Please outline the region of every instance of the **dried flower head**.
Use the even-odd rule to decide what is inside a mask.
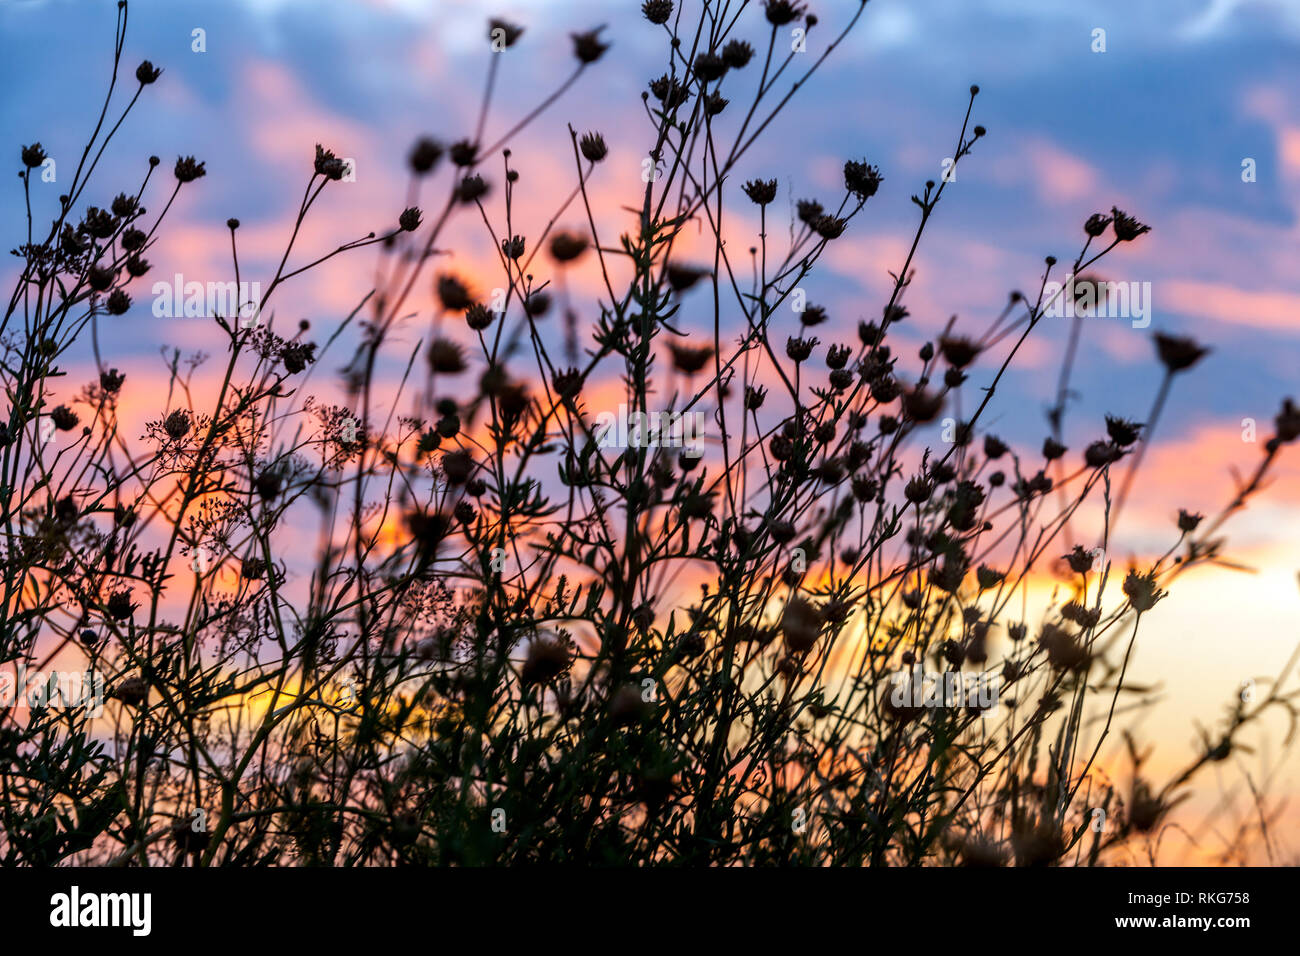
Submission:
[[[646,0],[642,5],[642,12],[646,19],[653,24],[660,25],[665,24],[672,14],[673,10],[672,0]]]
[[[47,155],[42,146],[38,141],[29,145],[21,147],[21,159],[24,166],[29,169],[41,166],[47,157]]]
[[[436,338],[431,342],[428,352],[428,360],[433,371],[445,374],[457,374],[465,371],[467,367],[463,351],[457,343],[444,338]]]
[[[581,234],[561,231],[556,233],[552,238],[549,245],[549,251],[553,259],[559,263],[568,263],[576,260],[587,250],[589,243],[587,237]]]
[[[775,27],[779,27],[787,25],[803,15],[804,8],[803,4],[789,0],[765,0],[764,9],[766,20]]]
[[[171,412],[164,421],[164,430],[172,440],[178,441],[186,436],[190,430],[192,423],[189,413],[181,408]]]
[[[523,33],[525,28],[499,18],[490,18],[488,25],[488,38],[492,43],[495,49],[505,49],[514,46]]]
[[[421,223],[421,211],[415,207],[408,207],[399,215],[399,227],[402,231],[409,232],[415,231]]]
[[[205,163],[197,161],[193,156],[178,158],[174,167],[175,178],[182,183],[187,183],[195,181],[206,174]]]
[[[596,163],[601,161],[609,154],[604,138],[600,133],[592,131],[583,135],[580,140],[579,147],[582,154],[589,162]]]
[[[669,346],[674,368],[687,375],[693,375],[701,371],[714,354],[713,347],[705,345],[698,346],[680,345],[671,342]]]
[[[1142,575],[1138,574],[1136,570],[1129,570],[1122,587],[1123,591],[1136,611],[1140,613],[1151,609],[1167,593],[1157,587],[1156,576],[1154,570]]]
[[[468,309],[474,304],[472,296],[466,284],[457,277],[450,274],[440,274],[436,281],[436,292],[442,307],[448,311],[460,311]]]
[[[743,69],[750,61],[754,54],[754,50],[748,42],[738,39],[732,39],[723,47],[722,56],[731,69]]]
[[[1170,373],[1176,373],[1190,368],[1208,354],[1209,349],[1199,345],[1190,337],[1173,336],[1158,331],[1154,337],[1159,359]]]
[[[1101,213],[1095,213],[1085,222],[1084,229],[1086,233],[1089,237],[1096,238],[1103,234],[1112,221],[1111,217]]]
[[[1113,226],[1116,237],[1119,241],[1131,241],[1150,231],[1150,226],[1141,223],[1136,219],[1113,207],[1112,211],[1113,217]]]
[[[586,65],[593,63],[600,59],[609,48],[609,44],[600,42],[599,35],[605,26],[601,26],[592,30],[581,33],[571,33],[573,44],[574,54],[581,64]]]
[[[76,427],[79,422],[79,416],[71,408],[66,405],[59,405],[51,411],[50,417],[57,429],[61,431],[69,431]]]
[[[1143,425],[1107,414],[1105,418],[1106,426],[1109,437],[1114,444],[1122,448],[1130,446],[1138,440]]]
[[[863,161],[856,161],[850,160],[845,163],[843,172],[846,189],[862,202],[875,195],[882,180],[878,168]]]
[[[408,164],[414,174],[418,176],[428,175],[435,167],[444,153],[444,149],[441,143],[431,137],[423,136],[416,141],[408,156]]]
[[[754,179],[746,183],[743,188],[749,199],[756,204],[763,205],[771,203],[775,198],[777,190],[777,179],[765,180]]]

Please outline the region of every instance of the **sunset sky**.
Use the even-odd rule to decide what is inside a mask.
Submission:
[[[879,164],[885,182],[847,234],[831,245],[807,292],[832,315],[820,338],[855,342],[857,321],[877,318],[910,242],[918,211],[909,199],[951,154],[972,83],[982,87],[971,118],[989,129],[948,189],[920,249],[906,324],[890,335],[902,368],[917,372],[916,349],[957,315],[957,330],[979,336],[1015,290],[1036,291],[1046,254],[1072,261],[1089,215],[1116,206],[1152,225],[1152,233],[1110,255],[1095,272],[1110,280],[1151,284],[1150,328],[1117,317],[1086,320],[1064,435],[1072,462],[1103,432],[1105,412],[1143,421],[1161,379],[1150,337],[1156,329],[1195,337],[1214,351],[1177,382],[1111,554],[1120,567],[1152,558],[1174,544],[1177,509],[1214,514],[1232,497],[1233,476],[1257,465],[1282,397],[1300,392],[1300,0],[871,0],[861,23],[747,157],[730,191],[729,237],[737,250],[753,244],[758,215],[738,189],[748,177],[778,178],[776,238],[783,237],[793,199],[838,197],[846,158]],[[536,236],[576,183],[567,126],[603,132],[612,150],[594,186],[610,236],[628,223],[617,207],[636,202],[649,129],[639,94],[664,68],[662,35],[636,13],[640,2],[369,0],[133,0],[125,60],[129,72],[145,57],[164,69],[97,170],[91,204],[136,187],[151,152],[162,157],[163,187],[178,154],[206,161],[207,176],[181,193],[129,314],[101,328],[108,360],[129,374],[125,417],[135,429],[164,410],[141,382],[163,381],[161,346],[221,352],[219,333],[207,320],[153,317],[148,284],[180,274],[204,282],[230,279],[228,217],[238,217],[242,270],[265,281],[278,263],[319,142],[356,162],[356,181],[327,189],[302,237],[302,262],[394,222],[407,201],[406,152],[421,133],[450,142],[472,134],[487,65],[485,17],[500,14],[527,27],[517,48],[506,53],[485,138],[493,141],[572,72],[571,32],[604,24],[611,51],[511,146],[518,171],[514,232]],[[1190,574],[1145,620],[1131,679],[1164,685],[1165,701],[1141,730],[1159,745],[1155,767],[1179,766],[1197,748],[1194,721],[1211,725],[1243,680],[1275,674],[1300,638],[1300,449],[1288,449],[1265,493],[1227,525],[1233,558],[1258,569],[1253,575],[1215,569]],[[0,5],[4,129],[14,169],[19,145],[39,140],[58,163],[57,183],[32,183],[38,225],[50,218],[97,113],[111,61],[112,0],[12,0]],[[984,423],[1031,457],[1043,440],[1069,322],[1058,318],[1037,328],[1004,381]],[[376,256],[366,249],[296,281],[277,304],[278,315],[331,328],[371,287]],[[447,266],[487,289],[496,283],[494,248],[477,216],[461,214]],[[858,6],[857,0],[820,0],[807,56],[815,56]],[[409,304],[408,352],[433,321],[434,297],[426,281]],[[22,240],[23,195],[14,178],[1,196],[9,249]],[[592,303],[599,287],[594,276],[570,277],[575,303]],[[1280,721],[1252,738],[1268,758],[1286,728]],[[977,364],[967,394],[989,381],[1002,354]],[[439,205],[450,174],[445,160],[423,208]],[[91,376],[88,350],[67,380],[70,394]],[[756,10],[741,33],[758,47],[767,27]],[[1289,767],[1276,789],[1300,788],[1300,767]],[[1258,442],[1243,441],[1243,418],[1258,422]],[[1235,761],[1222,767],[1225,786],[1238,783]],[[192,52],[193,30],[205,31],[206,52]],[[483,170],[499,187],[500,159]],[[319,387],[349,356],[336,354]],[[583,225],[575,206],[560,225]],[[1256,181],[1242,181],[1247,159]]]

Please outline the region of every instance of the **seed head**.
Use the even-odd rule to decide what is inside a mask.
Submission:
[[[571,34],[575,56],[584,66],[593,63],[600,59],[609,48],[609,44],[602,43],[599,38],[599,34],[605,27],[601,26],[587,32]]]
[[[61,431],[69,431],[76,427],[79,422],[79,417],[72,409],[65,405],[59,405],[51,411],[50,416],[56,428]]]
[[[1201,346],[1189,337],[1172,336],[1158,331],[1155,335],[1156,348],[1159,359],[1170,373],[1175,373],[1189,369],[1208,353],[1209,349]]]
[[[740,69],[746,66],[753,56],[754,51],[751,45],[744,40],[732,39],[723,48],[722,55],[728,66],[733,69]]]
[[[1106,414],[1105,418],[1108,435],[1113,443],[1122,448],[1127,447],[1135,443],[1140,436],[1140,432],[1144,425]]]
[[[435,338],[430,344],[428,355],[431,368],[436,372],[447,374],[457,374],[463,372],[467,367],[462,349],[457,343],[444,338]]]
[[[402,231],[409,232],[415,231],[419,226],[421,222],[421,211],[416,207],[408,207],[399,215],[399,226]]]
[[[797,215],[800,221],[812,228],[824,212],[824,208],[820,202],[810,199],[805,199],[797,201],[796,206]]]
[[[1277,430],[1277,440],[1281,443],[1290,443],[1300,437],[1300,410],[1290,397],[1284,399],[1282,407],[1275,419],[1275,426]]]
[[[1136,219],[1113,207],[1112,210],[1114,231],[1117,239],[1121,241],[1131,241],[1150,231],[1150,226],[1141,223]]]
[[[832,240],[842,235],[846,226],[846,220],[829,214],[825,214],[818,217],[813,224],[813,228],[823,239]]]
[[[524,31],[523,27],[498,18],[493,18],[489,20],[488,38],[495,43],[500,42],[504,48],[510,48],[515,44]]]
[[[125,314],[131,306],[131,298],[123,289],[116,289],[111,292],[106,301],[105,306],[107,313],[115,316]]]
[[[525,251],[525,240],[522,236],[515,235],[510,239],[502,241],[502,245],[503,253],[509,258],[516,261],[522,257]]]
[[[489,190],[488,184],[480,175],[476,174],[463,178],[457,190],[457,195],[460,201],[465,204],[471,204],[485,196]]]
[[[943,407],[944,401],[942,394],[929,391],[919,386],[903,394],[903,409],[907,416],[914,421],[923,423],[931,421],[938,416]]]
[[[953,368],[962,369],[968,366],[977,358],[981,351],[981,347],[966,337],[941,336],[939,340],[939,350],[943,357]]]
[[[170,413],[164,421],[164,429],[169,437],[175,441],[180,441],[191,429],[191,419],[188,413],[182,409],[177,409]]]
[[[30,169],[40,166],[48,156],[39,142],[35,142],[30,145],[21,147],[21,158],[24,166]]]
[[[468,167],[475,164],[478,153],[478,144],[466,139],[462,139],[451,145],[448,152],[451,161],[458,167]]]
[[[775,198],[777,190],[777,179],[765,180],[754,179],[744,185],[743,190],[753,203],[760,205],[770,204]]]
[[[707,345],[693,346],[670,344],[670,350],[674,367],[679,371],[687,375],[693,375],[701,371],[709,360],[713,357],[714,351],[712,347]]]
[[[1045,459],[1049,461],[1055,460],[1061,457],[1068,450],[1066,446],[1049,436],[1044,442],[1042,452]]]
[[[825,308],[818,305],[808,305],[800,315],[800,320],[802,325],[810,327],[819,325],[823,323],[827,320],[828,316]]]
[[[768,22],[776,27],[784,26],[792,22],[803,14],[804,9],[803,5],[792,0],[765,0],[765,15]]]
[[[1140,613],[1151,609],[1167,593],[1157,587],[1154,570],[1144,575],[1139,575],[1136,570],[1130,570],[1123,584],[1123,591],[1136,611]]]
[[[535,638],[530,644],[526,658],[521,671],[521,679],[524,685],[547,683],[563,674],[570,666],[570,649],[567,642],[561,638],[552,636]]]
[[[438,163],[444,152],[443,146],[433,138],[425,136],[417,140],[408,157],[408,163],[413,173],[419,176],[424,176],[431,172]]]
[[[728,70],[728,65],[720,55],[708,52],[704,52],[697,55],[692,66],[692,70],[695,76],[703,83],[713,82],[722,78]]]
[[[864,161],[855,161],[851,160],[846,162],[843,170],[846,189],[862,202],[875,195],[882,180],[877,167],[869,165]]]
[[[148,59],[140,63],[135,74],[138,81],[142,86],[151,84],[155,82],[161,74],[162,70],[154,67]]]
[[[114,620],[121,621],[130,618],[138,605],[131,602],[131,591],[123,589],[112,592],[106,604],[106,608],[109,614]]]
[[[603,160],[609,153],[604,138],[600,133],[592,131],[583,135],[579,144],[582,155],[590,162],[597,163]]]
[[[481,304],[475,303],[468,308],[465,315],[466,324],[473,330],[482,331],[488,328],[492,323],[494,318],[493,313]]]
[[[646,0],[642,5],[642,12],[646,19],[653,24],[661,25],[667,22],[673,11],[673,5],[671,0]]]
[[[190,183],[205,175],[205,163],[197,161],[193,156],[178,158],[174,167],[175,178],[182,183]]]
[[[1115,443],[1104,441],[1095,441],[1087,446],[1085,450],[1085,464],[1091,468],[1100,468],[1119,460],[1125,452]]]
[[[1095,213],[1085,222],[1084,229],[1088,236],[1094,238],[1100,237],[1105,231],[1112,221],[1111,217],[1101,213]]]
[[[801,597],[795,596],[788,602],[783,613],[781,626],[786,647],[793,653],[802,653],[812,648],[820,634],[823,622],[822,611],[811,602]]]
[[[117,393],[121,388],[124,381],[125,375],[121,373],[115,368],[111,368],[100,373],[100,386],[106,393],[113,394]]]
[[[550,254],[556,262],[565,263],[578,259],[587,249],[589,244],[586,236],[577,233],[559,232],[552,237],[549,247]]]
[[[796,362],[802,362],[808,359],[818,341],[815,337],[810,339],[789,337],[787,341],[786,353],[789,358]]]

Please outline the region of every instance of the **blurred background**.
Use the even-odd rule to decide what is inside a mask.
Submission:
[[[1282,396],[1296,394],[1300,354],[1300,0],[1092,0],[870,0],[862,21],[745,158],[739,180],[730,184],[727,236],[738,250],[754,244],[758,214],[738,189],[751,176],[780,180],[768,230],[780,244],[796,198],[837,199],[846,158],[879,164],[885,183],[846,235],[832,244],[806,290],[832,317],[818,332],[823,341],[855,341],[858,321],[878,318],[912,239],[917,211],[910,199],[951,155],[972,82],[982,87],[971,119],[990,131],[960,168],[922,242],[907,300],[912,316],[891,335],[901,368],[916,370],[915,351],[956,315],[958,331],[978,337],[1017,289],[1036,293],[1047,254],[1072,262],[1088,215],[1118,206],[1154,228],[1106,258],[1095,272],[1108,280],[1151,284],[1150,327],[1102,316],[1085,320],[1063,432],[1073,461],[1103,431],[1106,412],[1143,422],[1161,380],[1151,337],[1156,329],[1193,337],[1214,350],[1193,372],[1179,377],[1110,553],[1118,568],[1149,563],[1175,543],[1177,509],[1214,515],[1233,497],[1234,476],[1257,466]],[[129,374],[122,416],[133,436],[164,410],[146,382],[165,382],[164,347],[220,352],[220,333],[204,318],[155,318],[148,289],[151,282],[231,280],[227,218],[237,216],[243,277],[269,282],[290,233],[317,142],[354,161],[355,181],[331,186],[314,209],[292,261],[304,263],[368,232],[389,230],[410,200],[406,155],[419,134],[449,143],[472,135],[488,65],[486,16],[504,16],[527,29],[502,62],[484,139],[493,142],[573,72],[570,32],[603,25],[612,50],[510,145],[518,172],[512,231],[537,236],[576,183],[568,128],[602,131],[612,151],[593,185],[605,238],[628,225],[618,207],[636,203],[650,130],[640,94],[666,67],[660,30],[641,19],[637,2],[370,0],[134,0],[124,64],[147,58],[163,69],[105,157],[85,201],[105,206],[118,191],[133,192],[155,153],[168,190],[175,157],[194,154],[208,171],[173,207],[131,311],[102,332],[107,360]],[[1300,462],[1284,453],[1270,488],[1227,525],[1231,558],[1252,570],[1198,569],[1144,620],[1130,680],[1154,686],[1162,704],[1139,724],[1141,738],[1156,745],[1151,771],[1180,767],[1201,748],[1196,724],[1217,718],[1246,682],[1276,675],[1300,638]],[[9,0],[0,6],[3,129],[15,170],[19,145],[39,140],[57,163],[54,183],[32,182],[37,227],[51,218],[100,109],[112,52],[113,0]],[[983,422],[1031,458],[1046,435],[1069,320],[1045,320],[1022,349]],[[277,293],[277,319],[331,328],[373,287],[377,257],[373,248],[336,260]],[[434,273],[451,269],[482,293],[500,283],[493,240],[476,214],[460,213],[440,261],[407,303],[406,355],[435,321]],[[1214,766],[1224,793],[1242,793],[1244,770],[1282,796],[1300,787],[1300,766],[1276,762],[1284,721],[1253,732],[1256,751]],[[805,57],[815,58],[858,7],[857,0],[821,0]],[[601,286],[591,269],[567,277],[584,336]],[[0,195],[9,249],[25,239],[23,192],[15,181]],[[491,157],[482,169],[496,187],[486,205],[504,223],[501,159]],[[739,34],[761,48],[768,28],[758,7],[743,13]],[[93,373],[89,352],[66,365],[69,398]],[[1010,340],[976,365],[967,394],[989,381]],[[428,215],[440,208],[450,173],[445,159],[433,191],[417,199]],[[312,386],[327,395],[348,355],[335,354]],[[1223,845],[1213,832],[1198,832],[1195,858],[1209,860]],[[582,228],[582,209],[571,206],[559,225]],[[761,65],[753,64],[735,80],[749,90]],[[1045,597],[1057,583],[1047,574],[1035,585]],[[692,329],[689,297],[680,325]],[[554,310],[548,334],[563,335]],[[1207,813],[1220,794],[1201,794]]]

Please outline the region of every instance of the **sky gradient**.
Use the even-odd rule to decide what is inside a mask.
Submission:
[[[1300,392],[1300,0],[1100,0],[1084,5],[1048,0],[870,0],[862,23],[746,157],[731,189],[728,240],[739,250],[753,243],[758,216],[738,190],[748,177],[779,178],[773,213],[783,228],[794,198],[837,196],[845,158],[879,164],[885,182],[846,236],[832,245],[807,290],[833,317],[818,336],[853,341],[858,320],[878,317],[916,226],[912,194],[937,177],[957,135],[972,82],[982,87],[971,119],[989,128],[952,183],[922,245],[908,299],[911,316],[892,336],[903,369],[917,370],[916,349],[957,315],[958,330],[979,335],[1015,290],[1036,291],[1047,254],[1072,261],[1089,215],[1116,206],[1152,225],[1152,233],[1115,251],[1095,272],[1109,280],[1150,284],[1152,317],[1144,330],[1119,317],[1086,320],[1064,435],[1073,460],[1103,432],[1104,413],[1143,421],[1161,377],[1150,338],[1156,329],[1195,337],[1214,351],[1175,386],[1114,549],[1118,562],[1160,554],[1175,541],[1178,508],[1214,514],[1232,497],[1232,468],[1247,474],[1258,462],[1282,397]],[[610,235],[627,223],[618,209],[636,196],[649,129],[639,94],[664,68],[661,37],[625,2],[444,2],[383,0],[133,0],[125,64],[148,58],[164,69],[97,172],[100,206],[139,181],[146,156],[196,155],[208,176],[182,194],[132,309],[111,331],[112,361],[140,380],[163,379],[162,347],[219,351],[218,333],[204,319],[155,319],[145,289],[178,273],[203,282],[229,279],[228,217],[238,217],[244,274],[269,279],[284,247],[318,141],[356,163],[356,180],[330,189],[301,236],[302,261],[392,224],[407,201],[406,151],[419,134],[451,142],[472,132],[487,66],[483,24],[489,12],[516,20],[528,29],[503,66],[484,139],[493,141],[572,71],[569,32],[604,24],[613,49],[511,146],[519,177],[514,232],[536,236],[575,183],[567,126],[603,131],[612,153],[595,188]],[[1163,745],[1155,766],[1180,764],[1197,745],[1193,721],[1214,719],[1242,681],[1275,673],[1300,637],[1300,463],[1284,453],[1271,487],[1228,525],[1233,557],[1258,572],[1197,571],[1154,613],[1133,665],[1134,681],[1163,684],[1166,701],[1149,733]],[[97,112],[110,60],[114,4],[108,0],[18,0],[0,5],[7,148],[39,139],[68,179]],[[1005,378],[987,425],[1030,455],[1044,438],[1069,322],[1055,319],[1037,329]],[[372,285],[375,256],[367,249],[286,288],[277,310],[329,326],[347,314]],[[481,222],[462,214],[447,267],[490,289],[496,252]],[[825,0],[808,46],[814,56],[858,6],[856,0]],[[409,348],[433,320],[434,296],[427,281],[410,300]],[[22,192],[12,184],[1,196],[9,247],[21,242]],[[123,419],[139,430],[160,412],[138,391],[125,400]],[[52,212],[59,185],[33,183],[38,223]],[[576,303],[593,302],[599,288],[590,274],[569,283]],[[69,378],[71,393],[89,378],[89,353]],[[976,367],[971,386],[986,384],[1000,356]],[[1263,756],[1285,728],[1274,724],[1259,742]],[[1277,786],[1294,792],[1300,772],[1292,765]],[[756,11],[747,34],[757,44],[764,28]],[[1257,442],[1242,439],[1245,419],[1257,421]],[[207,52],[192,51],[194,29],[203,29]],[[581,225],[576,207],[560,225]],[[499,185],[499,159],[485,169]]]

